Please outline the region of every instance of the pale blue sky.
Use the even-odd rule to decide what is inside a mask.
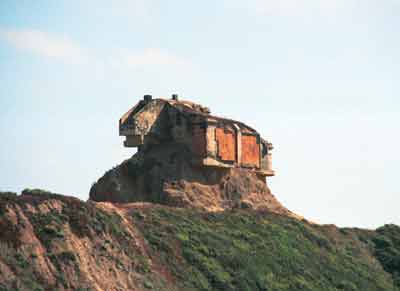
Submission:
[[[150,0],[90,1],[15,1],[1,0],[0,5],[0,190],[20,191],[26,187],[43,188],[87,200],[90,185],[107,170],[133,154],[132,149],[124,149],[117,128],[119,117],[143,95],[168,96],[173,93],[210,107],[214,113],[241,120],[253,126],[274,143],[274,165],[278,175],[268,180],[273,193],[290,209],[316,222],[337,224],[344,226],[376,227],[385,223],[400,223],[400,190],[398,174],[400,170],[400,0],[327,0],[273,0],[154,1]]]

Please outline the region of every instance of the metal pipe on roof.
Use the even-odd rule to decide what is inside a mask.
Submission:
[[[152,95],[144,95],[143,100],[146,102],[150,102],[152,99]]]

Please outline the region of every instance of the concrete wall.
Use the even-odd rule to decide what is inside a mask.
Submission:
[[[135,147],[140,146],[143,144],[158,143],[169,138],[170,134],[168,128],[168,116],[165,107],[165,103],[158,100],[154,100],[138,108],[140,110],[131,112],[128,117],[124,117],[124,121],[120,125],[120,135],[126,136],[125,146],[130,147]]]
[[[206,135],[206,130],[203,126],[199,125],[195,125],[192,130],[192,137],[191,142],[192,150],[195,155],[199,157],[206,157],[207,152]]]
[[[194,160],[199,159],[203,165],[222,167],[231,167],[235,166],[259,169],[264,170],[272,170],[271,161],[271,156],[264,152],[265,145],[260,142],[260,137],[257,132],[249,128],[238,122],[220,119],[212,116],[206,116],[199,114],[187,113],[161,100],[154,100],[142,106],[135,108],[135,112],[131,112],[133,118],[127,119],[127,123],[121,127],[123,133],[127,136],[125,146],[144,146],[140,148],[145,148],[149,145],[169,143],[184,145],[192,151]]]

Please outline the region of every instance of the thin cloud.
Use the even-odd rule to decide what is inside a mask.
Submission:
[[[59,59],[65,62],[75,64],[87,64],[89,60],[89,50],[83,48],[69,39],[55,35],[51,35],[45,32],[38,30],[28,30],[0,30],[0,38],[6,41],[19,50],[32,52],[39,55],[49,58]],[[114,68],[124,69],[167,68],[183,68],[187,69],[193,65],[189,60],[183,57],[164,49],[158,48],[146,48],[141,50],[119,49],[113,51],[110,57],[99,55],[97,51],[91,49],[90,64],[94,64],[101,65],[105,71],[110,66]]]
[[[112,61],[113,65],[119,67],[123,67],[125,66],[133,68],[141,68],[149,66],[169,66],[177,67],[188,66],[191,64],[190,61],[183,57],[177,55],[165,50],[157,48],[148,48],[141,51],[131,51],[125,50],[120,53],[118,57],[115,57]]]
[[[353,11],[357,6],[357,0],[327,0],[329,1],[314,0],[256,0],[255,5],[256,13],[260,15],[275,16],[304,16],[319,15],[323,16],[336,15]]]
[[[2,30],[0,33],[1,38],[2,38],[18,49],[29,51],[50,58],[60,59],[69,63],[84,63],[88,61],[88,54],[78,45],[68,39],[53,35],[47,33],[39,30]]]

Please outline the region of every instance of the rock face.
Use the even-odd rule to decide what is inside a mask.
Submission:
[[[121,203],[134,202],[152,202],[176,207],[195,208],[211,211],[217,211],[234,208],[241,208],[264,209],[283,214],[294,215],[280,204],[266,185],[265,177],[259,175],[254,171],[241,168],[201,167],[191,163],[191,152],[184,146],[177,144],[155,146],[145,151],[141,151],[115,168],[109,171],[94,184],[90,191],[90,200],[97,201],[105,201]]]
[[[145,248],[143,239],[140,235],[124,209],[118,209],[110,203],[103,203],[83,202],[75,198],[56,195],[41,191],[35,190],[13,197],[0,193],[0,290],[40,291],[51,290],[147,290],[147,286],[151,286],[158,290],[176,290],[168,279],[169,273],[164,271],[155,260],[151,259]]]

